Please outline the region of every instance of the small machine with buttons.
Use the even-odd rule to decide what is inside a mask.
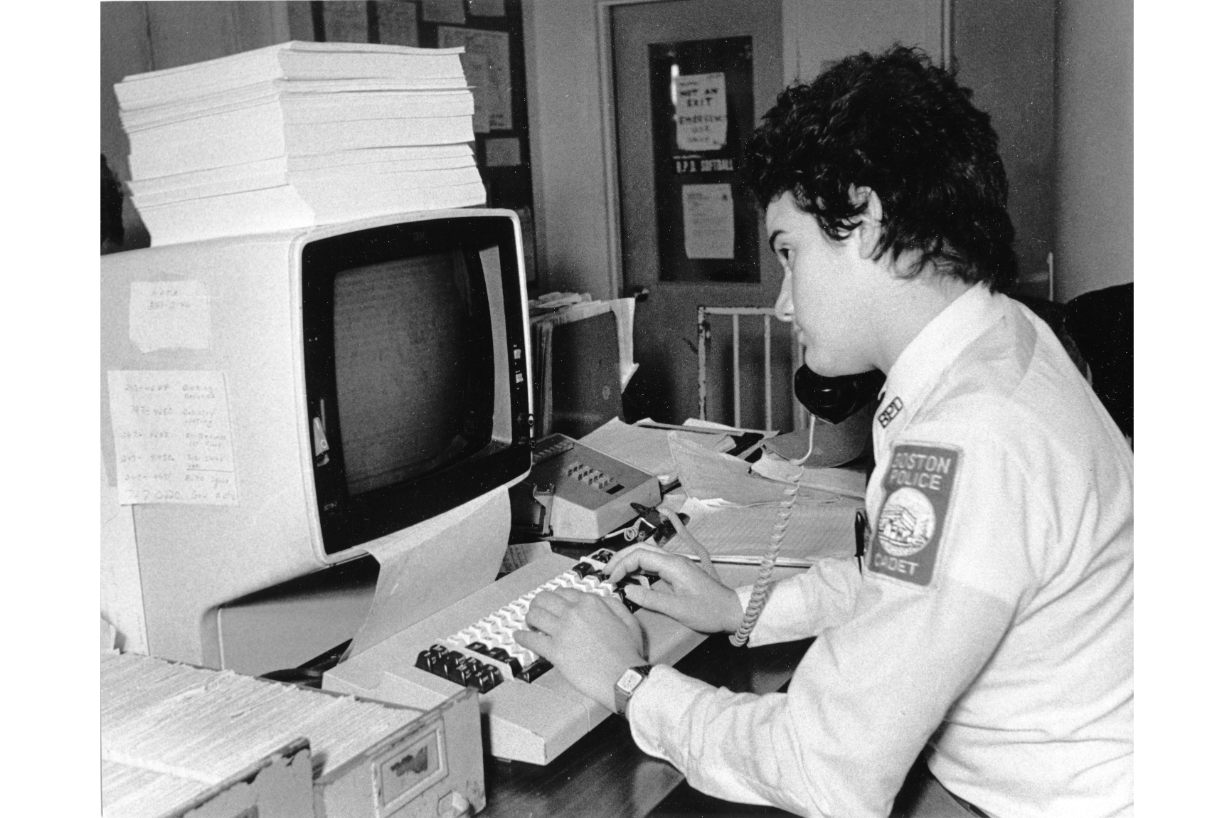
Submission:
[[[536,443],[532,457],[533,465],[529,477],[511,491],[516,526],[534,528],[540,536],[548,539],[578,542],[594,542],[637,517],[633,504],[654,508],[661,501],[661,494],[657,478],[561,434],[551,434]]]

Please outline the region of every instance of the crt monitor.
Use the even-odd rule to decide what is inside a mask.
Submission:
[[[102,258],[102,396],[104,469],[133,525],[126,540],[108,551],[132,554],[141,587],[116,603],[141,618],[150,654],[218,667],[218,650],[203,619],[221,603],[399,540],[481,498],[500,495],[529,472],[532,438],[527,308],[518,222],[510,211],[467,209],[395,216],[283,232],[162,246]],[[508,529],[482,533],[502,550]]]

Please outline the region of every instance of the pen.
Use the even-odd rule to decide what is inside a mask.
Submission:
[[[716,435],[728,435],[737,436],[744,433],[740,430],[715,428],[707,427],[666,424],[660,423],[648,424],[641,424],[635,423],[634,426],[640,428],[661,430],[695,432],[696,433]]]
[[[855,515],[854,528],[855,526],[856,557],[859,570],[862,574],[863,568],[863,559],[865,551],[865,534],[867,519],[863,510],[857,510]]]

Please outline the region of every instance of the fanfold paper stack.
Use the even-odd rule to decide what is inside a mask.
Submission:
[[[205,62],[129,76],[115,86],[121,120],[131,144],[129,190],[155,245],[321,224],[394,212],[482,205],[487,197],[472,154],[474,100],[463,73],[460,48],[432,49],[361,43],[313,43],[293,41]]]
[[[372,783],[374,754],[379,764],[387,749],[398,752],[422,742],[424,718],[419,710],[310,690],[222,671],[208,670],[141,655],[106,651],[101,654],[101,745],[103,817],[148,818],[193,811],[184,808],[220,794],[238,781],[251,781],[260,769],[273,763],[274,775],[293,776],[281,783],[281,802],[289,798],[307,809],[276,811],[294,818],[314,818],[314,786],[320,791],[315,800],[328,804],[363,799],[363,786],[353,793],[346,788],[357,779]],[[225,816],[276,813],[264,807],[250,811],[224,811]],[[372,815],[376,805],[339,814]],[[478,712],[476,704],[474,723],[478,741]],[[303,770],[284,770],[290,764]],[[304,792],[286,792],[301,786]]]

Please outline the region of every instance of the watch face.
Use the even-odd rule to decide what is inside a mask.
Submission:
[[[621,689],[627,692],[631,692],[640,682],[644,677],[637,670],[630,668],[625,671],[617,682],[617,686]]]

